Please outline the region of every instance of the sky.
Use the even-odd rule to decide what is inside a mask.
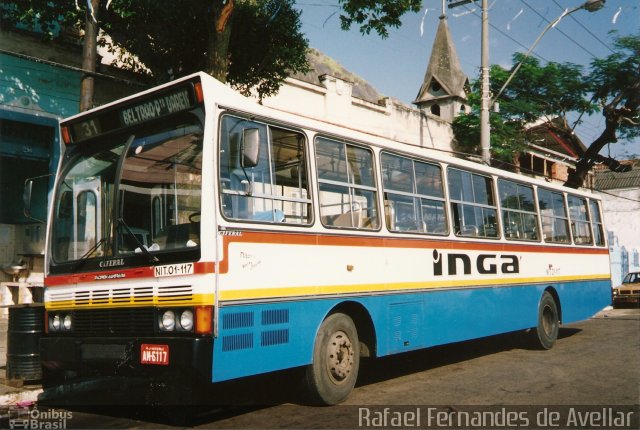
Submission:
[[[409,105],[416,97],[423,80],[442,9],[442,0],[423,0],[421,12],[405,14],[400,29],[390,29],[388,38],[382,39],[376,34],[362,35],[356,25],[349,31],[340,30],[340,9],[338,0],[297,0],[297,6],[301,11],[302,31],[309,40],[309,45],[332,57],[348,70],[366,80],[383,95],[396,98]],[[603,58],[613,53],[613,38],[609,31],[615,30],[618,35],[640,34],[640,0],[606,0],[605,7],[595,12],[580,10],[563,17],[559,23],[545,33],[531,55],[545,63],[549,61],[578,63],[587,69],[593,58]],[[489,0],[489,63],[511,68],[513,52],[527,52],[549,23],[562,15],[564,11],[581,5],[585,0]],[[481,11],[480,1],[446,10],[449,27],[463,69],[471,81],[478,78],[481,64]],[[590,117],[583,116],[583,124],[576,126],[576,134],[587,146],[604,131],[604,119],[600,112]],[[629,142],[617,142],[600,153],[622,159],[640,156],[640,138]],[[570,120],[575,121],[579,115],[573,115]]]

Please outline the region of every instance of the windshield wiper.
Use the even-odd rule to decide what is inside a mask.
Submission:
[[[142,243],[137,237],[131,229],[126,223],[122,217],[117,219],[118,224],[124,226],[128,234],[133,237],[134,240],[142,251],[148,257],[150,262],[155,263],[159,262],[158,258],[150,253],[150,252]]]
[[[92,253],[93,253],[98,250],[99,247],[106,241],[106,237],[103,237],[98,241],[83,255],[79,258],[75,266],[74,270],[76,270],[83,266],[86,261],[88,260]]]

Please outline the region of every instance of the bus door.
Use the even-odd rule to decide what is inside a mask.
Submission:
[[[59,250],[58,255],[66,255],[70,259],[78,260],[96,246],[97,241],[101,239],[101,217],[102,211],[100,195],[100,179],[94,177],[87,179],[80,179],[72,182],[72,189],[63,191],[59,208],[59,216],[61,223],[58,228],[66,231],[68,238],[66,242],[67,250]]]

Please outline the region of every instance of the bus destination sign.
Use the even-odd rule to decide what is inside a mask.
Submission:
[[[173,113],[190,108],[191,104],[188,91],[184,88],[176,92],[170,93],[165,95],[139,104],[123,110],[120,113],[122,123],[126,126],[135,125],[145,121],[151,120]]]
[[[68,126],[72,134],[74,143],[96,137],[102,134],[114,131],[123,127],[135,126],[144,122],[158,119],[171,114],[190,109],[194,107],[196,103],[192,85],[183,85],[177,88],[140,100],[136,100],[117,109],[112,109],[86,117],[78,122],[73,122]]]

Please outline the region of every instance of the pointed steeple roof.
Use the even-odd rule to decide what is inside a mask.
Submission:
[[[468,83],[468,79],[462,70],[448,26],[446,16],[442,14],[436,34],[427,70],[425,75],[424,80],[414,104],[418,104],[445,97],[459,97],[465,100],[467,99],[465,88]],[[434,80],[439,86],[434,87]]]

